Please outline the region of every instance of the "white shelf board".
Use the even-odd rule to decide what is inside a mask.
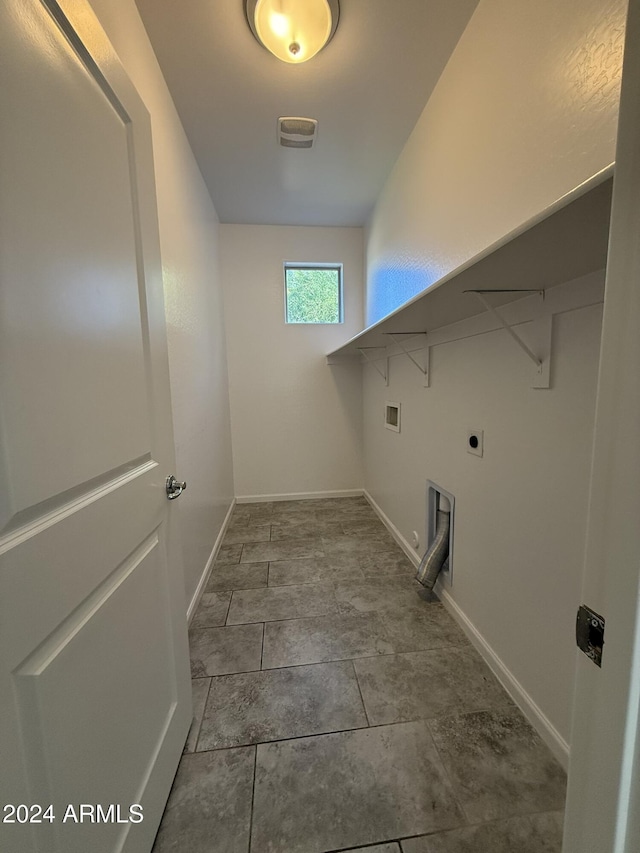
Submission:
[[[359,347],[386,347],[392,343],[389,333],[428,332],[484,312],[477,298],[465,290],[501,289],[518,291],[543,290],[606,267],[613,170],[611,166],[565,196],[537,217],[430,286],[396,310],[331,352],[327,357],[359,355]],[[523,297],[525,293],[511,292],[489,294],[490,302],[497,307]]]

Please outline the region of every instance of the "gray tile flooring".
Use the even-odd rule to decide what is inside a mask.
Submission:
[[[153,853],[439,853],[560,853],[565,784],[562,770],[440,603],[427,603],[420,595],[413,567],[362,497],[237,505],[190,631],[194,705],[194,719]]]

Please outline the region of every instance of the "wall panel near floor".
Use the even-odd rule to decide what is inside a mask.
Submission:
[[[361,228],[346,228],[242,225],[220,226],[222,268],[227,326],[235,485],[237,497],[345,491],[362,488],[361,407],[362,396],[359,370],[327,366],[323,355],[363,328],[363,249]],[[344,266],[344,324],[331,325],[285,325],[283,262],[341,262]]]
[[[186,603],[191,603],[233,498],[233,481],[225,333],[218,253],[218,219],[133,0],[91,0],[92,6],[149,111],[152,126],[165,301],[177,468],[175,475],[188,481],[188,488],[172,510],[179,515],[184,560]]]

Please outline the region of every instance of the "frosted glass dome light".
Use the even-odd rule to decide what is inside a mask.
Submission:
[[[284,62],[297,64],[307,61],[317,54],[327,43],[333,35],[337,26],[339,14],[338,0],[246,0],[245,9],[249,25],[256,38],[274,55]]]

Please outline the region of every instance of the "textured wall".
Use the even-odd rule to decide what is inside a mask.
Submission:
[[[222,225],[220,229],[222,265],[228,335],[230,388],[236,496],[302,493],[362,488],[361,437],[362,410],[360,372],[341,366],[327,367],[324,355],[361,330],[363,317],[363,252],[361,228]],[[344,264],[344,325],[286,325],[284,319],[283,261],[340,262]]]
[[[372,369],[365,369],[364,396],[365,471],[367,489],[409,542],[413,530],[418,531],[424,548],[426,479],[433,480],[456,497],[453,599],[564,739],[569,739],[571,690],[575,660],[574,619],[579,595],[586,520],[602,306],[591,306],[557,316],[554,323],[553,389],[532,390],[530,365],[503,330],[434,347],[431,352],[431,388],[421,388],[421,377],[406,357],[392,358],[388,389]],[[385,430],[382,420],[385,399],[402,403],[401,434]],[[467,429],[484,429],[484,456],[480,458],[466,452]]]
[[[370,219],[367,252],[367,323],[374,322],[541,211],[613,161],[626,0],[481,0],[391,175]]]
[[[580,591],[600,329],[599,309],[586,308],[557,317],[554,329],[555,360],[550,391],[532,390],[521,372],[521,356],[503,331],[437,347],[432,352],[432,388],[422,389],[411,364],[393,358],[390,388],[381,389],[376,373],[365,371],[364,416],[365,486],[405,537],[424,526],[426,478],[435,480],[458,497],[454,601],[559,734],[559,742],[570,737],[570,711],[575,655],[572,625]],[[370,323],[544,210],[562,196],[608,166],[614,160],[620,71],[626,3],[622,0],[481,0],[389,179],[370,220],[367,236],[367,316]],[[402,402],[403,430],[399,436],[381,428],[379,407],[384,398]],[[466,428],[485,429],[485,457],[479,460],[463,450]]]
[[[178,478],[188,480],[188,490],[174,508],[180,513],[187,604],[191,601],[233,496],[233,481],[226,354],[221,287],[218,269],[218,219],[192,153],[133,0],[92,0],[92,5],[150,113],[152,125],[169,352],[169,356]]]

